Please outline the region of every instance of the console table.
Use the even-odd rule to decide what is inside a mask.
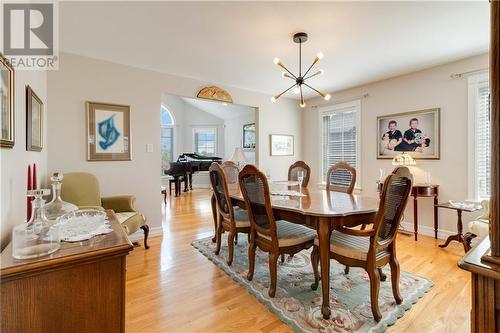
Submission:
[[[126,255],[134,248],[113,212],[107,211],[113,232],[106,235],[100,235],[86,241],[75,243],[62,243],[60,249],[51,255],[34,259],[20,260],[12,258],[12,243],[1,252],[0,281],[1,297],[0,312],[1,318],[0,331],[5,333],[14,332],[125,332],[125,281]]]
[[[436,205],[438,204],[439,185],[435,185],[429,184],[431,185],[421,184],[413,184],[411,195],[413,196],[414,210],[414,239],[417,240],[418,238],[418,197],[434,197],[434,229],[435,239],[437,239],[438,221],[438,213]]]

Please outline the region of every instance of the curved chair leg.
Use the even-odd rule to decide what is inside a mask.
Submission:
[[[390,263],[392,288],[393,294],[397,304],[401,304],[403,299],[402,298],[399,289],[400,268],[396,256],[392,255],[391,256]]]
[[[374,318],[377,322],[380,321],[381,317],[382,317],[378,304],[378,300],[380,285],[380,276],[378,270],[379,269],[374,268],[370,269],[370,268],[366,269],[370,279],[370,291],[371,305],[372,313]]]
[[[284,263],[285,259],[285,254],[281,254],[280,257],[281,264],[282,263]]]
[[[234,240],[234,244],[237,245],[238,243],[238,235],[236,232]]]
[[[273,252],[269,253],[269,260],[270,280],[270,286],[269,290],[268,295],[273,298],[275,297],[277,280],[277,261],[279,257],[279,253],[276,253]]]
[[[311,254],[311,262],[314,274],[314,282],[311,286],[312,291],[313,290],[317,290],[319,283],[319,272],[318,268],[319,260],[319,251],[317,246],[314,246],[312,251]]]
[[[235,237],[237,240],[237,234],[235,235],[236,234],[232,231],[229,231],[228,236],[227,242],[228,246],[228,255],[227,262],[228,266],[231,266],[232,265],[233,257],[235,242]]]
[[[380,276],[380,280],[382,281],[386,281],[387,277],[384,273],[383,274],[382,268],[378,268],[378,271]]]
[[[215,253],[217,256],[220,252],[221,245],[222,231],[222,223],[220,220],[217,227],[216,240],[216,248]]]
[[[248,252],[249,270],[247,275],[247,279],[250,281],[253,279],[255,263],[255,258],[256,246],[254,242],[252,240],[248,247]]]
[[[150,247],[147,242],[148,241],[149,231],[149,227],[146,223],[145,225],[141,226],[141,228],[144,232],[144,245],[145,249],[149,249]]]
[[[349,266],[345,266],[344,271],[344,272],[346,275],[349,274],[350,268]]]

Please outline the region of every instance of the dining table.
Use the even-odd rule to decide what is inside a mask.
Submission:
[[[325,319],[330,318],[329,294],[330,288],[330,259],[329,255],[331,234],[334,229],[342,227],[351,227],[372,223],[378,210],[379,204],[379,198],[375,197],[331,191],[315,187],[300,188],[296,186],[289,186],[286,182],[274,183],[270,182],[271,203],[275,220],[283,220],[307,226],[316,230],[319,241],[319,246],[322,294],[322,314]],[[228,184],[228,192],[234,206],[245,208],[244,200],[238,184]],[[213,199],[214,218],[216,217],[214,201]],[[280,195],[271,195],[278,192]]]

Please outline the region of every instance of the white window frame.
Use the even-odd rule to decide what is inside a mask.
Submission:
[[[360,193],[362,180],[361,175],[361,159],[362,161],[361,147],[361,99],[351,101],[322,107],[319,108],[318,117],[318,133],[320,146],[319,165],[320,185],[325,186],[326,182],[323,175],[323,161],[324,157],[323,152],[323,147],[324,143],[323,138],[323,124],[322,117],[335,113],[353,111],[353,108],[356,112],[356,179],[355,190]]]
[[[177,140],[176,134],[177,134],[176,128],[177,124],[174,115],[166,106],[162,105],[161,106],[160,111],[161,113],[162,109],[166,110],[170,116],[172,120],[172,124],[168,125],[165,125],[161,123],[161,118],[160,121],[160,143],[159,147],[160,151],[160,155],[162,153],[161,148],[161,138],[162,140],[161,133],[161,129],[166,128],[171,128],[172,130],[172,161],[175,161],[176,152],[177,152],[176,146]],[[167,177],[162,173],[161,177]]]
[[[193,127],[192,132],[192,146],[193,152],[196,152],[196,132],[202,130],[214,130],[215,132],[215,151],[213,156],[217,156],[218,154],[218,144],[219,138],[218,127],[216,126],[202,126],[198,125]]]
[[[479,201],[483,199],[489,199],[487,198],[479,197],[476,174],[477,169],[476,158],[476,121],[477,123],[476,114],[476,107],[478,104],[478,94],[479,88],[483,85],[489,85],[489,75],[488,72],[470,76],[467,78],[468,84],[468,198],[472,201]]]

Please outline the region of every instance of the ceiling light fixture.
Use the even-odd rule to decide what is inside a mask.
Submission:
[[[301,47],[302,43],[306,42],[308,38],[307,33],[302,32],[294,34],[293,39],[294,42],[299,44],[299,71],[298,75],[294,75],[284,64],[279,58],[274,58],[274,63],[278,66],[285,70],[282,74],[282,78],[288,78],[294,80],[294,84],[276,96],[271,97],[271,102],[275,102],[285,93],[292,89],[294,94],[300,94],[300,100],[299,104],[303,109],[306,105],[303,95],[303,86],[305,86],[316,92],[326,100],[330,100],[331,96],[312,87],[305,81],[316,76],[322,75],[324,72],[323,68],[312,74],[308,75],[310,71],[323,57],[323,53],[318,52],[312,63],[306,71],[302,75],[302,54]]]

